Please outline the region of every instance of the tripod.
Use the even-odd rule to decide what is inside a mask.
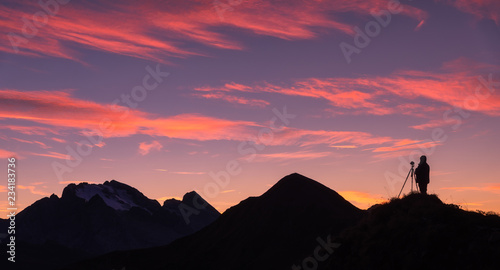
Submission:
[[[402,191],[403,190],[406,183],[409,177],[411,177],[411,190],[413,193],[413,182],[415,181],[414,166],[415,163],[412,161],[409,163],[411,164],[411,168],[402,187],[399,194],[398,193],[398,198],[399,198]],[[415,185],[418,192],[418,186],[415,182]]]

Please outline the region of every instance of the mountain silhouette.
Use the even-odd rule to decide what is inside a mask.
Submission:
[[[184,195],[182,201],[174,199],[169,199],[164,202],[163,208],[183,218],[185,224],[188,224],[193,231],[197,231],[217,219],[220,215],[220,213],[197,193],[195,191],[191,191]]]
[[[355,224],[363,216],[363,211],[354,206],[328,187],[299,174],[294,173],[283,178],[269,190],[259,197],[251,197],[232,207],[225,212],[213,223],[194,234],[175,241],[168,246],[134,251],[118,252],[72,266],[68,269],[135,269],[288,269],[299,259],[305,256],[318,245],[317,237],[327,238],[329,234],[333,237],[344,229]]]
[[[210,270],[243,269],[317,269],[321,270],[352,269],[500,269],[500,216],[462,210],[456,205],[443,203],[436,195],[413,194],[362,210],[354,206],[333,190],[307,177],[294,173],[283,178],[261,196],[248,198],[230,208],[221,215],[195,192],[188,192],[181,201],[173,199],[165,201],[162,206],[131,187],[115,181],[107,182],[101,185],[80,184],[67,186],[61,199],[54,195],[36,202],[18,215],[30,244],[19,246],[19,253],[29,258],[30,265],[17,264],[18,269],[54,269],[65,264],[62,269],[82,270],[141,269],[206,269]],[[113,252],[105,254],[87,248],[89,243],[105,247]],[[156,245],[162,241],[171,239],[173,233],[187,235],[167,244]],[[121,246],[128,243],[145,245],[140,247]],[[203,220],[208,220],[207,225],[203,227]],[[95,237],[108,237],[103,240]]]
[[[81,183],[77,184],[70,184],[64,188],[61,198],[55,195],[41,199],[19,213],[16,217],[16,242],[18,253],[26,255],[26,259],[20,256],[16,265],[20,266],[52,269],[70,262],[107,253],[112,251],[154,247],[168,244],[174,240],[193,233],[214,221],[220,214],[194,191],[185,195],[182,202],[174,199],[166,201],[162,207],[156,200],[150,199],[136,189],[120,182],[113,180],[98,184]],[[198,213],[189,224],[184,220],[179,206],[192,206],[195,199],[206,204],[202,209],[195,209]],[[2,220],[0,224],[2,228],[6,227],[6,220]],[[40,262],[46,260],[46,265]],[[56,254],[66,254],[61,256]]]

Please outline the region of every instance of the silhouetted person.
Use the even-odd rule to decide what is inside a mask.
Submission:
[[[425,155],[420,156],[420,162],[415,170],[415,173],[416,181],[422,194],[427,194],[427,185],[429,184],[430,180],[430,167],[427,163],[427,159]]]

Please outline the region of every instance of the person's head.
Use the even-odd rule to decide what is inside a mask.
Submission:
[[[420,163],[426,163],[427,159],[425,155],[422,155],[420,158]]]

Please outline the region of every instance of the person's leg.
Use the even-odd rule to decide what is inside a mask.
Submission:
[[[419,185],[420,192],[423,194],[427,194],[427,183],[418,183]]]

